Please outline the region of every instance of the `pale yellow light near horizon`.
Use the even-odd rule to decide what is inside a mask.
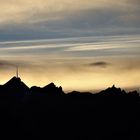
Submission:
[[[120,87],[126,89],[138,89],[139,87],[139,81],[140,75],[138,78],[139,71],[136,72],[128,72],[124,74],[119,73],[117,74],[103,73],[105,72],[95,73],[85,73],[74,75],[68,75],[68,73],[64,74],[63,77],[61,77],[57,75],[55,76],[57,77],[53,78],[53,75],[50,73],[37,74],[33,72],[31,73],[22,73],[20,77],[21,77],[22,81],[26,83],[29,87],[34,86],[34,85],[43,87],[44,86],[52,82],[53,82],[58,86],[62,86],[65,92],[74,90],[83,91],[97,91],[102,90],[113,85],[114,84],[118,87]],[[7,76],[1,77],[1,82],[0,84],[3,84],[7,82],[11,78],[16,75],[8,74],[11,72],[5,72],[1,73]]]
[[[80,66],[81,64],[78,65],[78,63],[73,66],[74,68],[69,67],[64,63],[63,65],[57,66],[57,64],[54,70],[53,66],[47,66],[45,67],[41,65],[40,67],[42,67],[41,69],[33,67],[34,68],[31,67],[27,68],[23,67],[19,69],[19,76],[22,80],[24,82],[30,87],[36,85],[36,86],[40,86],[42,87],[52,82],[53,82],[58,86],[62,86],[65,92],[72,91],[72,90],[85,91],[93,91],[91,92],[102,90],[113,85],[114,84],[118,87],[120,87],[127,90],[132,90],[134,89],[139,90],[140,86],[140,77],[139,73],[140,67],[138,66],[136,67],[137,63],[139,63],[139,60],[135,59],[131,60],[129,59],[128,61],[118,58],[118,62],[112,62],[116,65],[111,65],[105,68],[93,67],[87,67],[87,68]],[[5,83],[11,78],[16,75],[16,70],[13,66],[13,68],[0,70],[1,79],[0,80],[0,84],[4,84]],[[133,64],[132,69],[129,64],[129,62]]]

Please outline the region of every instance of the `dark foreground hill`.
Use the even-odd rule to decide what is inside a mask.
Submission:
[[[36,87],[29,88],[22,82],[20,78],[13,77],[12,79],[5,84],[0,86],[0,139],[29,139],[50,140],[54,140],[58,139],[63,140],[103,140],[107,139],[112,140],[117,140],[121,139],[126,140],[140,140],[140,99],[139,95],[136,91],[128,93],[121,89],[114,86],[105,90],[95,94],[87,93],[81,93],[76,91],[66,94],[63,91],[61,87],[57,87],[52,83],[42,88]]]

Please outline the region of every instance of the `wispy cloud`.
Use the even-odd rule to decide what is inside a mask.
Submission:
[[[6,56],[14,56],[14,57],[22,55],[27,56],[33,55],[43,57],[46,55],[46,57],[51,56],[63,58],[64,57],[91,57],[98,56],[100,57],[113,55],[118,56],[123,55],[121,56],[130,55],[139,55],[140,49],[139,42],[140,44],[139,36],[109,36],[105,37],[103,36],[101,37],[82,37],[78,38],[58,39],[40,40],[32,41],[34,40],[28,41],[20,41],[4,42],[0,42],[0,54],[1,56],[5,55]]]
[[[0,68],[7,67],[11,66],[9,67],[13,66],[11,67],[16,67],[16,64],[13,63],[9,61],[4,60],[0,60]]]
[[[9,70],[18,67],[16,66],[23,68],[29,68],[37,66],[37,64],[36,66],[32,60],[29,61],[25,60],[15,60],[12,58],[13,59],[8,58],[10,59],[1,59],[0,62],[0,70],[3,69],[7,70],[5,69],[8,68]]]

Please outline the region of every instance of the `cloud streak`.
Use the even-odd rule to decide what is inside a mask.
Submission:
[[[36,66],[38,65],[35,65],[33,61],[20,60],[8,59],[4,59],[2,60],[1,58],[0,63],[0,70],[3,69],[7,70],[5,69],[8,68],[9,70],[17,67],[17,66],[21,68],[31,68]]]
[[[18,41],[4,42],[0,42],[0,55],[3,56],[9,56],[9,55],[14,57],[22,55],[25,56],[37,56],[41,58],[46,56],[46,58],[49,57],[64,58],[77,57],[83,57],[81,58],[87,57],[91,57],[98,56],[98,57],[114,55],[116,56],[139,55],[140,50],[139,46],[140,40],[139,41],[139,36],[106,36],[108,37],[103,36],[99,37],[93,37],[82,37],[78,38],[58,39],[40,40],[32,41],[34,40],[28,41]]]
[[[12,67],[16,67],[17,66],[13,63],[9,61],[1,60],[0,61],[0,68],[5,67],[10,67],[8,66]]]

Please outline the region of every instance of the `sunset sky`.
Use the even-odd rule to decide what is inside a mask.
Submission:
[[[17,65],[19,67],[20,77],[29,87],[36,85],[43,87],[53,81],[58,86],[62,86],[65,91],[77,90],[84,91],[95,91],[103,89],[114,84],[119,87],[130,90],[135,89],[140,90],[140,0],[119,0],[115,1],[109,0],[40,0],[0,0],[0,84],[4,84],[8,80],[15,75],[16,67]]]

